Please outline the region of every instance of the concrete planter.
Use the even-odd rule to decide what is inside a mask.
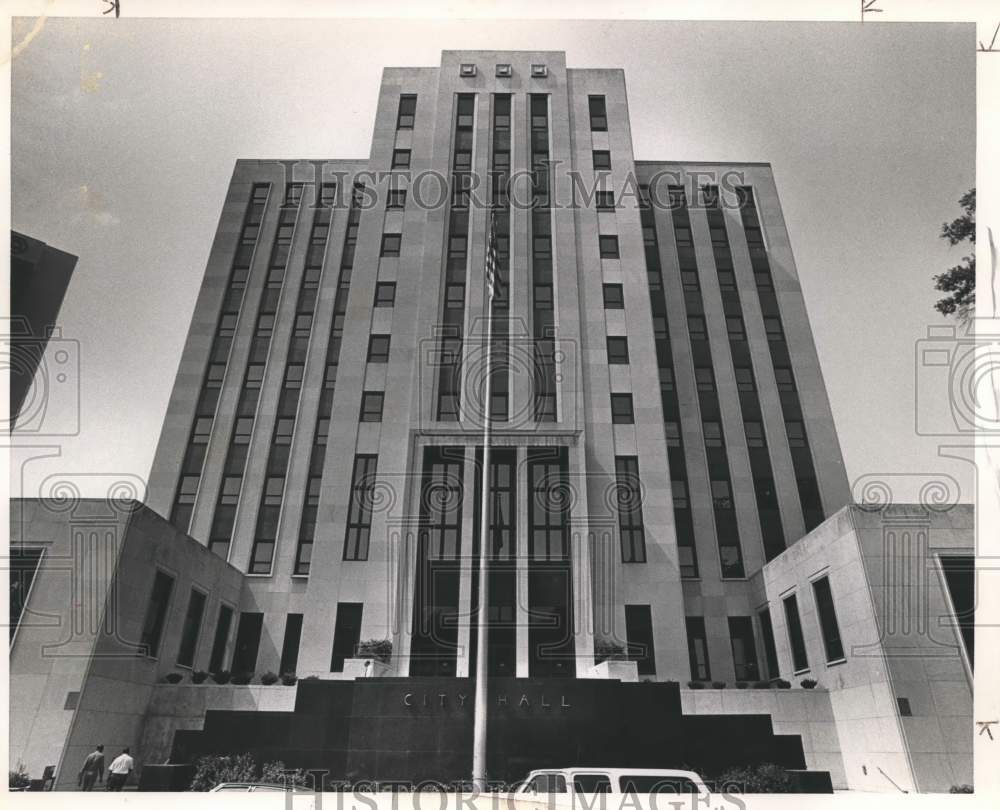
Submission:
[[[344,661],[343,677],[346,679],[356,679],[368,677],[386,677],[393,673],[392,665],[384,663],[373,658],[349,658]]]
[[[635,683],[639,681],[636,661],[612,660],[605,660],[592,668],[590,677],[601,679],[618,680],[624,682]]]

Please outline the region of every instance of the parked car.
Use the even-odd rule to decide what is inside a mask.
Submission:
[[[275,784],[231,782],[217,784],[210,792],[279,792],[312,793],[311,789],[305,787],[293,785],[288,786]]]
[[[531,771],[515,792],[518,797],[528,797],[541,794],[658,794],[662,793],[697,796],[706,800],[709,796],[709,790],[699,775],[686,770],[585,767],[545,769]]]

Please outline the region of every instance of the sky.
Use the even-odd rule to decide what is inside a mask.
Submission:
[[[888,481],[900,500],[914,500],[927,479],[952,476],[961,500],[972,500],[972,466],[939,456],[940,437],[918,435],[916,425],[948,423],[945,389],[916,358],[929,327],[952,324],[934,311],[933,277],[965,255],[939,238],[941,224],[959,215],[958,198],[975,183],[975,60],[973,28],[958,24],[803,23],[357,20],[158,20],[121,18],[111,25],[100,19],[49,18],[17,53],[12,66],[12,228],[80,257],[59,318],[62,344],[79,358],[78,385],[54,386],[41,430],[13,455],[11,494],[46,495],[55,480],[72,477],[83,496],[103,496],[112,482],[146,480],[232,168],[237,158],[363,158],[368,155],[382,67],[438,65],[441,49],[565,49],[569,68],[624,68],[636,160],[768,161],[773,168],[850,481],[872,476]],[[15,18],[12,39],[20,43],[35,21]]]

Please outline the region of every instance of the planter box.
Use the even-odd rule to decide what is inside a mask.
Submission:
[[[384,663],[373,658],[349,658],[344,661],[343,677],[346,679],[356,679],[368,677],[385,677],[391,675],[393,671],[392,665]]]
[[[618,680],[623,682],[636,683],[639,681],[637,669],[637,663],[634,661],[612,660],[606,660],[594,666],[591,671],[590,677],[598,679]]]

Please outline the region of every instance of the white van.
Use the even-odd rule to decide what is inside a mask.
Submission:
[[[546,794],[670,794],[697,797],[705,800],[709,799],[709,790],[699,775],[691,771],[680,770],[586,767],[575,767],[560,769],[543,769],[531,771],[516,791],[515,797],[528,797]]]

